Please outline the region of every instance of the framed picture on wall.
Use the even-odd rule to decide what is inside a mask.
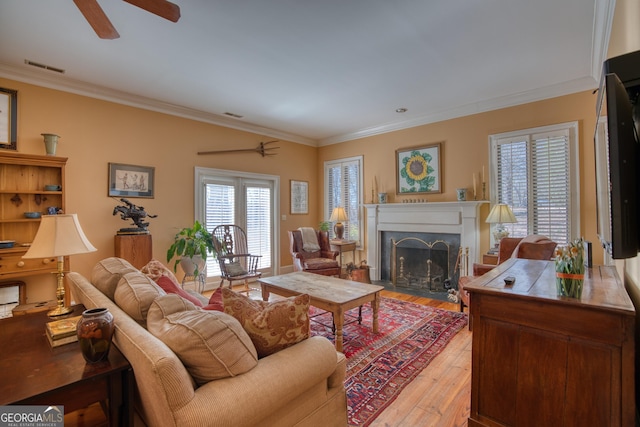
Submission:
[[[15,90],[0,88],[0,148],[12,150],[17,150],[17,91]]]
[[[308,214],[308,181],[303,181],[291,180],[290,183],[291,188],[290,193],[291,201],[291,205],[290,214]]]
[[[150,198],[154,198],[154,182],[155,168],[151,167],[114,163],[109,163],[108,195],[116,197],[129,197]]]
[[[440,156],[442,143],[428,145],[405,148],[396,150],[396,194],[415,194],[438,193],[442,193],[441,168]]]

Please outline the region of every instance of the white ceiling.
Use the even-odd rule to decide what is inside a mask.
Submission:
[[[119,0],[100,0],[100,4],[121,36],[114,40],[99,39],[71,0],[0,0],[0,76],[170,113],[312,145],[323,145],[595,88],[608,41],[615,0],[173,0],[181,9],[181,19],[175,24]],[[24,64],[28,60],[66,70],[63,75]],[[225,111],[244,116],[240,119],[227,118]],[[403,115],[394,111],[401,107],[409,109]]]

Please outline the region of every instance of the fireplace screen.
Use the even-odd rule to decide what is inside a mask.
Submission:
[[[416,289],[421,289],[433,292],[445,292],[450,288],[456,288],[459,275],[459,253],[460,249],[459,236],[454,235],[430,233],[385,232],[382,254],[382,280],[389,281],[394,286]]]

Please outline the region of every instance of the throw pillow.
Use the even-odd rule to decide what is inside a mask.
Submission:
[[[224,307],[222,299],[222,293],[221,288],[215,289],[210,298],[208,304],[203,307],[206,310],[214,310],[224,312]]]
[[[259,357],[264,357],[309,338],[309,296],[304,294],[272,302],[254,300],[223,287],[222,292],[224,311],[237,319],[248,334],[256,348]]]
[[[242,266],[239,262],[228,262],[225,267],[227,272],[231,277],[235,277],[247,274],[247,272]]]
[[[116,287],[122,276],[127,273],[139,271],[127,261],[123,259],[115,257],[109,257],[98,262],[94,267],[92,271],[91,280],[95,287],[113,301]]]
[[[257,352],[250,339],[236,319],[222,312],[199,310],[192,304],[176,295],[170,294],[157,298],[151,305],[147,320],[148,330],[167,345],[181,360],[198,385],[202,385],[210,381],[242,374],[254,368],[257,364]]]
[[[153,280],[157,282],[160,277],[165,276],[170,278],[175,284],[179,283],[176,277],[173,272],[162,263],[156,259],[152,259],[143,267],[142,267],[140,271],[145,274]]]
[[[114,294],[114,300],[119,307],[135,320],[145,327],[148,310],[152,302],[159,296],[167,294],[147,276],[136,270],[137,271],[125,274],[119,281]]]
[[[203,307],[202,302],[192,295],[187,292],[183,289],[175,282],[171,278],[167,276],[161,275],[155,281],[158,285],[161,288],[167,293],[176,294],[187,300],[191,302],[195,305],[199,307]]]

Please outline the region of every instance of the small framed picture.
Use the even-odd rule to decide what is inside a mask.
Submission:
[[[290,183],[291,210],[290,211],[291,214],[308,214],[308,181],[303,181],[291,180]]]
[[[442,143],[406,148],[396,150],[396,177],[397,181],[396,194],[415,194],[438,193],[442,192],[440,151]]]
[[[151,167],[114,163],[109,163],[108,196],[123,197],[154,198],[154,182],[155,168]]]
[[[0,88],[0,148],[12,150],[17,150],[17,91],[15,90]]]

